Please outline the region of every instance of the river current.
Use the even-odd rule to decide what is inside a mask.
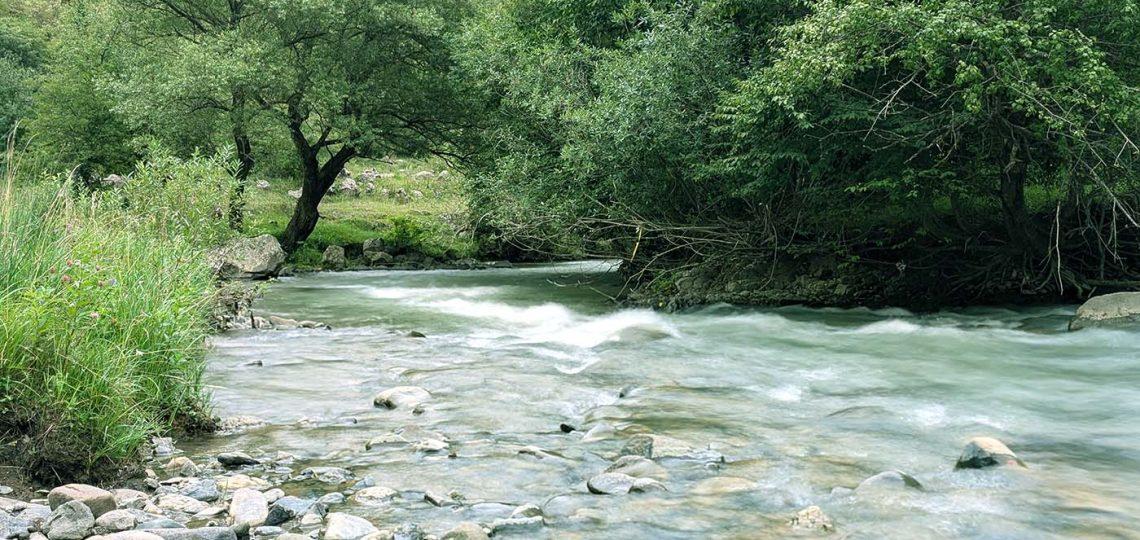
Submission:
[[[268,287],[255,311],[328,323],[333,330],[235,331],[215,338],[206,377],[218,415],[255,415],[270,423],[263,429],[191,442],[188,449],[199,456],[234,449],[256,455],[297,454],[299,464],[343,467],[403,494],[384,505],[338,507],[382,526],[413,522],[437,536],[461,521],[489,522],[525,502],[542,506],[547,525],[504,534],[521,538],[781,538],[792,534],[786,523],[801,508],[817,504],[832,519],[841,538],[1138,538],[1140,527],[1140,333],[1116,330],[1065,331],[1072,307],[967,309],[919,316],[900,309],[752,309],[716,305],[676,314],[615,307],[608,297],[621,285],[605,263],[571,263],[520,268],[465,271],[324,273],[284,279]],[[606,468],[635,434],[656,435],[655,459],[665,470],[665,490],[621,495],[591,495],[585,482]],[[1027,463],[1028,469],[953,470],[964,443],[976,435],[1002,439]],[[396,447],[365,449],[366,441],[408,425],[446,435],[453,455]],[[395,386],[421,386],[433,395],[418,411],[374,407],[373,395]],[[914,476],[924,487],[850,491],[868,476],[894,468]],[[464,504],[441,508],[423,501],[422,493],[452,494]],[[306,483],[296,495],[321,495]],[[565,434],[560,423],[579,429]]]

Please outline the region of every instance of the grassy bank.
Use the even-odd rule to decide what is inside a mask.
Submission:
[[[203,420],[205,400],[201,383],[208,310],[215,285],[202,248],[226,234],[212,211],[228,188],[225,171],[209,160],[178,161],[166,159],[140,168],[125,189],[87,194],[60,180],[22,180],[14,167],[6,167],[0,211],[0,375],[0,436],[6,448],[16,448],[21,463],[36,480],[48,481],[109,478],[129,464],[150,436],[179,424],[189,427]]]
[[[305,270],[319,267],[323,250],[330,245],[349,246],[359,245],[369,239],[382,238],[386,244],[399,248],[392,254],[418,253],[440,260],[453,260],[476,256],[478,246],[467,222],[469,214],[461,178],[448,170],[447,165],[438,160],[395,159],[391,161],[360,160],[350,163],[348,169],[362,190],[359,196],[332,193],[324,198],[320,207],[321,218],[314,232],[289,260],[298,269]],[[252,189],[247,198],[245,233],[249,235],[270,234],[280,237],[289,221],[296,201],[288,192],[299,187],[296,179],[271,179],[269,189]],[[375,192],[366,193],[362,173],[370,168],[377,172]],[[402,190],[408,198],[396,196]]]

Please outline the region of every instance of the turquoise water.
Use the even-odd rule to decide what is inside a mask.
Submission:
[[[1115,330],[1064,331],[1072,307],[1020,309],[981,308],[918,316],[902,310],[746,309],[716,306],[675,314],[617,308],[606,298],[621,285],[602,263],[576,263],[515,269],[318,274],[282,280],[268,288],[256,311],[329,323],[334,330],[241,331],[216,338],[207,378],[219,415],[257,415],[271,424],[263,430],[194,442],[191,451],[204,454],[232,448],[266,456],[281,450],[299,455],[303,464],[340,466],[406,494],[387,505],[341,508],[385,526],[414,521],[435,535],[464,520],[489,521],[528,501],[544,507],[547,525],[515,536],[574,538],[779,538],[788,536],[787,522],[798,509],[818,504],[848,538],[1136,538],[1140,521],[1140,333]],[[628,438],[639,433],[656,434],[668,491],[616,496],[591,495],[584,482],[605,469]],[[955,460],[970,436],[1001,438],[1030,466],[1028,470],[953,471]],[[456,456],[418,453],[406,448],[365,451],[366,440],[403,426],[416,426],[447,435]],[[434,395],[421,413],[373,408],[372,397],[384,388],[407,385],[422,386]],[[846,492],[873,474],[894,468],[915,476],[926,488]],[[461,493],[468,505],[439,509],[416,498],[421,491]],[[611,437],[585,443],[581,432],[561,433],[561,422],[586,430],[603,423],[614,428]],[[427,334],[426,340],[404,337],[412,329]]]

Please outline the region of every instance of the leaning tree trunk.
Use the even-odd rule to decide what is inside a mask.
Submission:
[[[350,147],[343,147],[322,166],[318,166],[317,150],[310,148],[307,143],[303,146],[299,145],[299,153],[304,165],[304,177],[301,196],[297,201],[293,214],[282,239],[282,248],[288,253],[294,252],[312,233],[319,219],[319,204],[335,181],[340,171],[355,154],[355,150]]]

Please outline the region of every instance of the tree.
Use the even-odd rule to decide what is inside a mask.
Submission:
[[[119,0],[124,18],[132,22],[126,55],[129,66],[115,84],[125,101],[119,108],[139,125],[160,126],[174,125],[185,111],[194,112],[204,124],[227,125],[240,157],[239,178],[253,167],[251,148],[258,143],[248,128],[254,118],[287,132],[293,145],[303,189],[281,243],[291,252],[312,233],[319,218],[318,205],[346,164],[355,157],[432,152],[455,154],[466,108],[450,74],[451,64],[448,34],[466,8],[456,0],[413,1],[409,0],[325,0],[284,4],[267,0]]]

